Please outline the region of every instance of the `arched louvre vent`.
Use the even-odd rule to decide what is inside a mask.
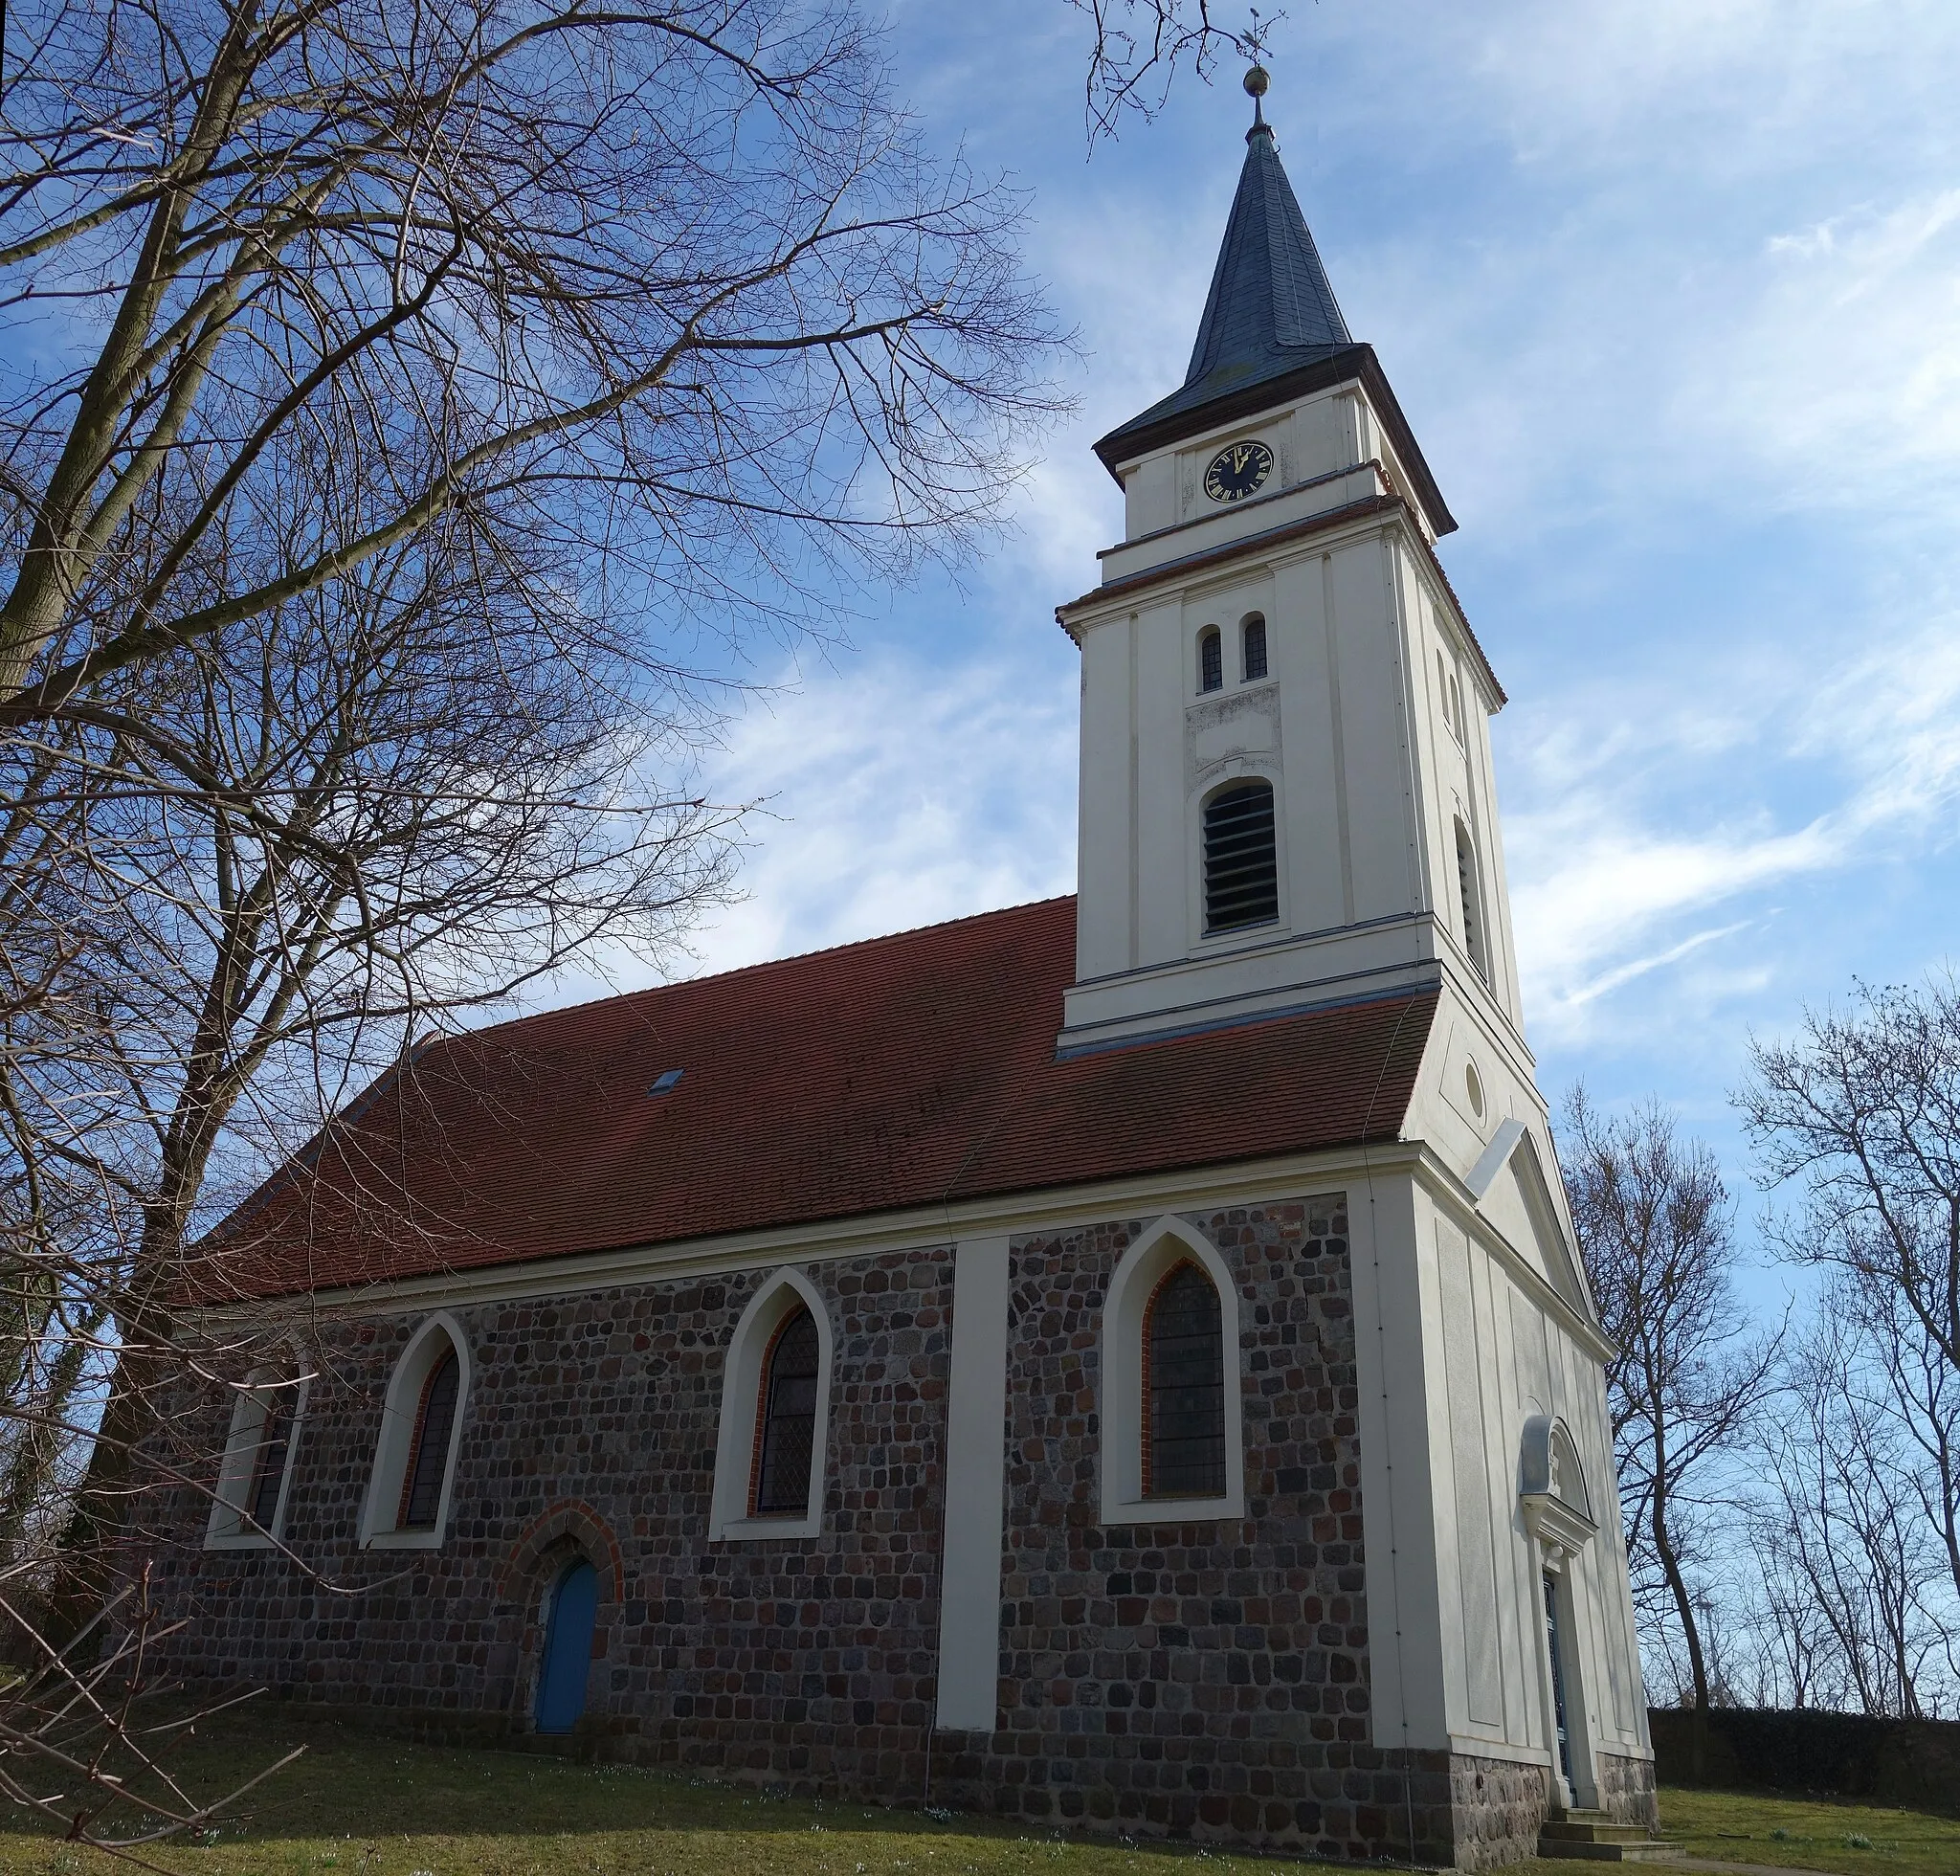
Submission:
[[[1270,783],[1257,780],[1227,789],[1205,805],[1203,818],[1205,923],[1208,934],[1275,921],[1279,916],[1274,799]]]
[[[1146,1374],[1147,1447],[1147,1495],[1161,1497],[1216,1497],[1226,1487],[1222,1319],[1219,1295],[1203,1272],[1188,1262],[1178,1266],[1162,1284],[1150,1304],[1147,1327]]]
[[[1474,847],[1467,830],[1459,818],[1455,824],[1455,833],[1459,890],[1465,947],[1478,972],[1488,981],[1489,967],[1481,909],[1481,902]]]

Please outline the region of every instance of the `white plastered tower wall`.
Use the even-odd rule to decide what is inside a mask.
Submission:
[[[1543,1103],[1529,1078],[1509,1061],[1487,1005],[1446,980],[1404,1133],[1414,1151],[1352,1197],[1364,1514],[1375,1742],[1548,1766],[1558,1779],[1543,1590],[1548,1563],[1558,1587],[1572,1777],[1554,1801],[1593,1807],[1610,1796],[1613,1760],[1648,1761],[1651,1752],[1605,1395],[1605,1343],[1574,1253]],[[1570,1437],[1587,1516],[1570,1550],[1550,1552],[1531,1515],[1526,1452],[1531,1426],[1548,1419]],[[1474,1070],[1483,1102],[1479,1115],[1468,1093]]]
[[[1134,525],[1190,499],[1219,445],[1255,438],[1274,450],[1276,488],[1253,502],[1156,526],[1104,555],[1104,586],[1060,613],[1082,653],[1078,980],[1066,1002],[1064,1051],[1433,981],[1443,958],[1482,985],[1464,927],[1455,838],[1460,823],[1474,851],[1473,889],[1490,996],[1524,1050],[1487,722],[1503,700],[1433,559],[1433,523],[1401,489],[1370,393],[1356,379],[1250,420],[1200,433],[1120,469],[1126,492],[1148,480],[1158,492],[1127,502]],[[1251,775],[1275,787],[1281,906],[1277,925],[1213,938],[1204,932],[1200,839],[1203,801],[1223,784]],[[1236,656],[1237,634],[1255,614],[1266,622],[1269,674],[1248,681]],[[1224,640],[1224,682],[1209,694],[1199,687],[1198,638],[1212,629]]]
[[[1062,1055],[1428,988],[1438,999],[1401,1142],[1350,1191],[1373,1744],[1546,1769],[1553,1805],[1612,1805],[1615,1762],[1652,1767],[1605,1393],[1606,1345],[1583,1277],[1523,1016],[1489,729],[1505,698],[1436,558],[1436,541],[1455,526],[1370,350],[1350,341],[1261,126],[1257,127],[1186,389],[1097,446],[1125,493],[1125,540],[1103,552],[1101,587],[1057,614],[1082,653],[1078,962],[1057,1047]],[[1215,791],[1250,777],[1274,788],[1278,920],[1211,935],[1203,920],[1203,804]],[[1249,199],[1258,227],[1324,294],[1324,337],[1293,358],[1247,348],[1245,254],[1233,248]],[[1223,502],[1206,488],[1207,464],[1237,444],[1261,444],[1271,465],[1256,493]],[[1247,676],[1236,636],[1251,616],[1265,621],[1268,671]],[[1221,636],[1220,682],[1205,688],[1200,636]],[[1271,391],[1204,389],[1234,344],[1221,384],[1249,372]],[[1559,1687],[1548,1636],[1548,1583],[1558,1630]],[[1258,315],[1302,288],[1276,282]],[[1555,1729],[1561,1687],[1570,1775]]]

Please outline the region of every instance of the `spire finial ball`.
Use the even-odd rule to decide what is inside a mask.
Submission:
[[[1245,73],[1242,82],[1245,93],[1256,100],[1262,99],[1269,89],[1270,78],[1264,67],[1256,63]]]

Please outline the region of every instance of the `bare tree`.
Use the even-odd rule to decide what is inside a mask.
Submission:
[[[1927,1668],[1940,1683],[1945,1638],[1925,1591],[1937,1574],[1930,1525],[1922,1517],[1915,1487],[1916,1453],[1901,1430],[1882,1365],[1873,1361],[1873,1344],[1859,1320],[1858,1302],[1841,1282],[1825,1300],[1811,1329],[1791,1354],[1775,1396],[1775,1409],[1759,1423],[1765,1462],[1748,1525],[1767,1579],[1785,1585],[1804,1604],[1813,1679],[1827,1660],[1835,1698],[1873,1714],[1917,1717],[1927,1711]]]
[[[578,664],[563,658],[568,600],[554,561],[526,565],[508,547],[487,568],[461,527],[427,533],[292,601],[100,683],[36,741],[15,740],[13,844],[2,854],[24,947],[44,946],[46,996],[18,1012],[0,1050],[0,1139],[22,1198],[10,1238],[15,1285],[33,1301],[14,1362],[5,1532],[17,1544],[43,1523],[63,1450],[78,1436],[77,1389],[91,1371],[115,1370],[67,1554],[59,1627],[82,1622],[116,1574],[106,1546],[167,1384],[185,1365],[180,1306],[215,1281],[196,1230],[315,1132],[354,1087],[414,1041],[610,941],[664,956],[693,912],[724,892],[731,857],[724,814],[682,789],[691,724],[683,698],[662,700],[626,655],[604,659],[595,624]],[[320,493],[297,459],[241,551],[267,552],[304,529]]]
[[[1733,1206],[1713,1153],[1702,1142],[1681,1138],[1673,1116],[1656,1101],[1616,1121],[1598,1115],[1579,1085],[1567,1099],[1560,1149],[1578,1241],[1605,1331],[1615,1347],[1606,1376],[1617,1467],[1626,1508],[1629,1555],[1637,1580],[1647,1577],[1650,1620],[1659,1600],[1686,1649],[1694,1707],[1692,1771],[1697,1782],[1705,1776],[1710,1675],[1692,1572],[1695,1535],[1709,1508],[1715,1462],[1740,1441],[1770,1381],[1777,1338],[1752,1335],[1743,1327],[1734,1295]]]
[[[123,1863],[161,1871],[151,1855],[162,1843],[189,1839],[230,1819],[250,1791],[301,1755],[304,1748],[289,1753],[217,1800],[194,1797],[169,1771],[173,1745],[236,1698],[169,1711],[164,1697],[182,1690],[159,1683],[146,1669],[156,1649],[181,1625],[163,1621],[150,1599],[146,1573],[120,1592],[103,1617],[118,1621],[116,1638],[83,1665],[68,1651],[51,1648],[20,1616],[15,1600],[25,1570],[18,1564],[0,1568],[0,1625],[19,1628],[31,1645],[27,1663],[0,1690],[0,1798],[45,1823],[64,1840],[96,1848]]]
[[[1115,137],[1125,115],[1133,111],[1147,121],[1161,108],[1179,71],[1187,68],[1208,80],[1222,49],[1253,50],[1245,38],[1213,23],[1209,0],[1068,0],[1068,4],[1090,17],[1094,31],[1085,88],[1085,120],[1092,145],[1098,138]],[[1268,26],[1284,15],[1268,11]]]
[[[463,524],[484,543],[546,540],[568,552],[586,607],[625,637],[773,612],[808,617],[839,576],[901,571],[921,553],[962,550],[1000,511],[1031,427],[1058,406],[1040,374],[1056,334],[1014,257],[1018,198],[955,166],[935,166],[887,96],[876,34],[846,0],[699,0],[596,11],[579,0],[28,0],[10,19],[15,49],[0,136],[1,497],[13,572],[0,604],[0,719],[18,723],[57,717],[110,674],[301,598],[439,525]],[[333,468],[339,484],[275,562],[232,554],[299,438]]]
[[[964,550],[998,512],[1055,398],[1042,377],[1056,334],[1014,255],[1018,198],[957,166],[935,166],[886,93],[876,32],[846,0],[706,0],[628,11],[495,0],[218,5],[215,0],[42,0],[15,10],[0,149],[0,668],[1,781],[0,1108],[11,1443],[7,1530],[21,1542],[72,1427],[69,1403],[100,1358],[119,1370],[91,1474],[93,1512],[138,1443],[144,1360],[164,1358],[198,1208],[297,1142],[432,1015],[495,999],[609,936],[661,956],[725,871],[718,815],[686,790],[679,744],[713,726],[712,685],[736,677],[746,629],[823,626],[853,580]]]
[[[1960,1610],[1960,987],[1949,977],[1917,989],[1859,987],[1849,1012],[1807,1013],[1798,1039],[1785,1046],[1755,1044],[1738,1099],[1768,1184],[1798,1183],[1801,1203],[1771,1226],[1787,1257],[1842,1278],[1833,1293],[1838,1308],[1861,1328],[1869,1357],[1885,1380],[1885,1413],[1917,1454],[1912,1490],[1936,1542],[1956,1610]],[[1948,1648],[1960,1652],[1949,1623]]]

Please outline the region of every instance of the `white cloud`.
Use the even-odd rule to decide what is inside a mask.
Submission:
[[[1525,786],[1504,825],[1514,911],[1533,1031],[1567,1047],[1598,1034],[1611,995],[1744,932],[1764,930],[1776,914],[1767,895],[1796,882],[1847,875],[1951,840],[1960,815],[1960,652],[1949,620],[1851,657],[1796,691],[1804,672],[1758,670],[1753,682],[1728,672],[1730,701],[1722,712],[1648,713],[1624,697],[1594,696],[1520,752]],[[1647,982],[1624,1020],[1653,1026],[1671,993]],[[1829,801],[1821,811],[1792,822],[1778,801],[1807,793]],[[1752,964],[1740,981],[1755,988],[1762,974]],[[1721,908],[1744,914],[1711,926]]]
[[[1038,660],[975,662],[935,669],[902,654],[871,654],[753,705],[735,727],[714,783],[722,798],[762,799],[769,817],[758,820],[742,880],[748,897],[699,932],[695,948],[704,969],[723,970],[1073,890],[1076,786],[1075,686],[1038,669]]]

